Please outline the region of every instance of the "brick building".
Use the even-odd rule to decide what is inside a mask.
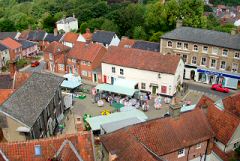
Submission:
[[[150,161],[155,160],[181,161],[196,160],[203,160],[207,158],[211,152],[214,134],[211,128],[203,111],[199,109],[183,113],[180,114],[180,108],[176,105],[170,105],[170,112],[171,116],[163,118],[156,119],[123,128],[119,130],[102,136],[100,140],[101,140],[103,148],[103,160],[129,160],[133,161],[146,160]]]
[[[221,83],[227,87],[236,89],[238,85],[240,78],[240,44],[239,46],[240,39],[240,35],[233,32],[231,34],[203,29],[200,29],[188,27],[180,27],[181,25],[180,23],[176,29],[163,35],[160,41],[160,53],[167,54],[173,54],[180,55],[185,63],[185,70],[184,79],[191,79],[200,82],[211,84],[217,83]]]

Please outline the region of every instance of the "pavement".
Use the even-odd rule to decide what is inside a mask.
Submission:
[[[42,57],[39,61],[41,63],[36,67],[31,67],[31,64],[30,64],[23,68],[18,71],[32,72],[40,72],[44,70],[45,68],[46,63],[43,59]]]
[[[224,93],[212,90],[211,89],[211,85],[207,84],[203,84],[203,83],[196,82],[189,80],[184,80],[184,81],[188,86],[189,91],[195,92],[196,93],[200,93],[204,95],[210,96],[211,97],[215,97],[215,99],[222,99],[235,93],[236,93],[240,92],[239,88],[238,90],[230,90],[230,92],[228,93]]]

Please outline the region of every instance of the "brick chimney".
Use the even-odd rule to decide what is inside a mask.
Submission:
[[[171,104],[170,102],[169,113],[172,118],[178,119],[180,117],[181,109],[181,105],[176,102],[176,98],[174,97],[172,100]]]
[[[10,63],[9,61],[9,69],[10,75],[13,80],[14,76],[14,75],[16,71],[16,63],[11,61]]]
[[[176,28],[179,28],[183,26],[183,24],[182,20],[177,20],[176,24]]]

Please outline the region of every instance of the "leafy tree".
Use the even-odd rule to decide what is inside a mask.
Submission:
[[[103,18],[94,18],[96,19],[92,19],[89,21],[87,23],[88,29],[89,27],[92,33],[95,29],[101,29],[102,24],[103,24],[105,19]]]
[[[213,12],[213,9],[208,5],[204,5],[204,11],[207,12]]]
[[[16,31],[15,25],[13,21],[12,23],[12,21],[8,19],[3,18],[1,19],[0,20],[0,31],[3,32],[7,32],[8,30],[8,32],[12,31]]]
[[[148,37],[147,36],[145,32],[143,27],[142,26],[138,26],[134,28],[133,37],[135,39],[139,39],[144,40]]]
[[[101,27],[102,30],[111,31],[118,33],[118,26],[113,22],[107,19],[105,19]]]
[[[159,32],[154,33],[150,38],[149,41],[155,42],[159,42],[160,41],[160,37],[165,33],[159,31]]]
[[[47,13],[46,12],[42,18],[42,21],[41,28],[45,30],[47,32],[48,32],[52,33],[54,29],[55,24],[55,20],[53,16],[51,14]]]
[[[25,29],[26,29],[34,24],[34,21],[32,17],[30,17],[23,13],[19,13],[15,15],[13,15],[10,19],[14,22],[15,22],[16,29],[20,31],[24,30]]]
[[[88,28],[88,24],[85,22],[81,24],[80,27],[80,31],[81,33],[85,33],[87,28]]]

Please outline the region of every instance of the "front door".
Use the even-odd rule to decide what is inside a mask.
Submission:
[[[157,88],[157,86],[152,86],[152,94],[156,94]]]
[[[104,83],[107,83],[107,77],[108,76],[104,75]]]
[[[114,84],[114,77],[111,77],[111,84]]]
[[[97,75],[98,74],[94,73],[94,82],[97,82]]]

